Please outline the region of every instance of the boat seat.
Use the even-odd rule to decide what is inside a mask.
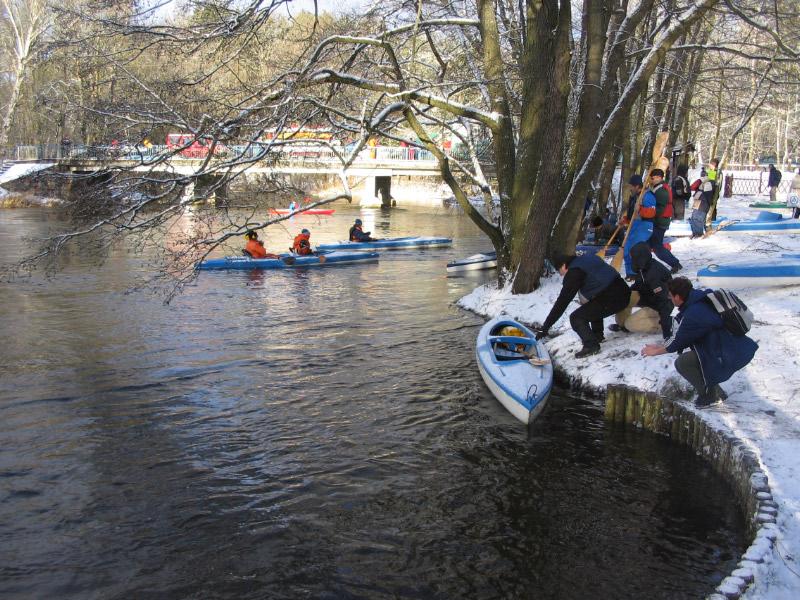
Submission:
[[[496,357],[498,361],[525,360],[529,360],[529,357],[521,353],[503,348],[495,347],[493,350]]]
[[[529,346],[533,344],[533,340],[527,337],[494,335],[488,336],[488,340],[490,344],[497,343],[518,344],[522,344],[526,346]]]

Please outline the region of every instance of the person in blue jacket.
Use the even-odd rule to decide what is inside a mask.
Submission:
[[[630,289],[616,270],[595,254],[577,256],[555,256],[552,261],[553,265],[563,277],[562,290],[535,338],[540,339],[548,335],[550,327],[559,319],[576,294],[580,293],[582,305],[570,314],[570,324],[582,341],[583,347],[574,355],[579,358],[598,353],[600,349],[600,344],[604,339],[602,318],[613,315],[627,307],[630,297]]]
[[[656,215],[656,197],[653,191],[648,189],[644,194],[638,210],[639,218],[633,221],[624,244],[624,259],[626,274],[626,278],[632,281],[635,277],[630,256],[630,248],[640,242],[649,240],[653,233],[653,220]],[[633,196],[637,189],[641,191],[643,183],[640,175],[633,175],[628,182],[632,187],[632,192],[629,201],[628,215],[629,220],[635,216],[633,207],[637,199]]]
[[[676,369],[695,389],[698,395],[694,405],[704,407],[728,397],[719,384],[727,380],[751,361],[759,345],[747,336],[735,336],[724,327],[722,319],[706,297],[712,290],[695,290],[690,281],[683,277],[677,277],[668,284],[670,298],[679,311],[675,321],[679,324],[674,328],[672,337],[661,344],[647,344],[641,351],[642,356],[655,356],[670,352],[681,352],[674,363]]]

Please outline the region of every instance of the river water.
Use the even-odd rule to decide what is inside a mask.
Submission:
[[[63,259],[63,272],[52,281],[37,277],[0,288],[0,598],[702,598],[733,567],[745,542],[731,490],[700,459],[654,435],[607,428],[599,402],[556,391],[546,412],[528,429],[511,418],[483,385],[474,361],[474,342],[482,318],[457,308],[453,303],[492,273],[446,278],[445,262],[490,247],[470,221],[443,209],[365,210],[344,206],[331,218],[298,217],[267,234],[268,247],[283,249],[300,227],[310,227],[314,242],[342,239],[356,215],[378,236],[443,235],[455,237],[454,248],[385,252],[378,263],[335,268],[268,272],[205,272],[169,305],[145,293],[125,293],[148,263],[119,246],[102,266],[76,251]],[[29,209],[0,212],[0,248],[6,261],[21,256],[30,237],[59,224],[51,213]]]

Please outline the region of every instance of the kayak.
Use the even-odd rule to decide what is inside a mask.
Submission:
[[[692,235],[691,227],[689,221],[673,220],[670,225],[665,234],[665,236],[674,237],[687,237]],[[712,222],[712,229],[716,229],[724,222],[729,219],[717,219]]]
[[[783,202],[758,202],[749,204],[750,208],[775,209],[781,209],[792,208],[788,206],[785,201]]]
[[[414,248],[443,247],[452,245],[452,239],[441,237],[423,237],[415,236],[413,237],[389,238],[368,242],[355,242],[343,241],[317,245],[318,248],[324,250],[360,250]]]
[[[489,269],[496,268],[497,264],[496,252],[492,252],[480,253],[458,260],[450,262],[446,265],[447,272],[458,272]]]
[[[731,234],[742,233],[779,234],[784,233],[800,233],[800,220],[792,219],[788,220],[768,221],[761,221],[757,220],[745,221],[740,221],[721,227],[720,232]]]
[[[258,259],[242,256],[229,257],[205,260],[197,266],[198,270],[213,270],[234,269],[238,270],[261,269],[279,269],[304,267],[337,266],[347,264],[369,262],[378,260],[380,254],[373,252],[366,253],[360,252],[332,252],[317,255],[301,256],[286,254],[281,254],[279,259]]]
[[[607,246],[604,244],[578,244],[576,247],[576,254],[580,255],[583,254],[595,254]],[[619,251],[620,246],[616,244],[611,244],[606,250],[605,256],[609,257],[614,255]]]
[[[289,209],[280,209],[272,208],[271,211],[277,214],[283,215],[288,214],[297,214],[320,215],[330,215],[334,213],[336,209],[322,209],[314,208],[306,209],[298,208],[293,211]]]
[[[753,287],[776,287],[800,285],[800,255],[785,256],[781,258],[765,258],[761,260],[723,264],[712,264],[705,268],[698,271],[697,275],[701,284],[710,287],[748,288]]]
[[[532,422],[542,411],[549,397],[553,381],[553,366],[545,346],[537,341],[533,332],[522,324],[511,319],[501,317],[490,320],[482,327],[477,337],[476,350],[476,358],[481,376],[491,392],[512,415],[525,424]]]

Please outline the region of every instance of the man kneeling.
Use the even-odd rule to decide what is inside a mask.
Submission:
[[[660,329],[665,340],[671,337],[673,304],[669,298],[668,285],[672,278],[670,271],[661,263],[653,258],[648,243],[640,241],[630,249],[631,261],[635,279],[631,287],[631,295],[629,305],[616,315],[616,323],[609,326],[611,331],[629,331],[639,333],[656,333]],[[637,306],[641,308],[632,314],[632,309]]]
[[[581,339],[584,347],[574,355],[579,358],[598,353],[603,339],[603,318],[614,314],[627,307],[630,296],[630,290],[617,271],[596,255],[571,256],[558,256],[554,258],[553,265],[563,277],[562,289],[536,338],[541,339],[547,335],[551,326],[561,317],[571,300],[579,293],[585,302],[570,315],[570,324]]]
[[[641,351],[642,356],[655,356],[670,352],[681,352],[674,363],[676,369],[695,389],[698,395],[694,405],[704,407],[728,397],[719,385],[750,362],[758,348],[758,344],[747,336],[735,336],[724,327],[722,318],[706,297],[711,290],[695,290],[689,280],[679,276],[669,283],[669,295],[678,312],[676,319],[678,325],[670,339],[661,344],[647,344]]]

